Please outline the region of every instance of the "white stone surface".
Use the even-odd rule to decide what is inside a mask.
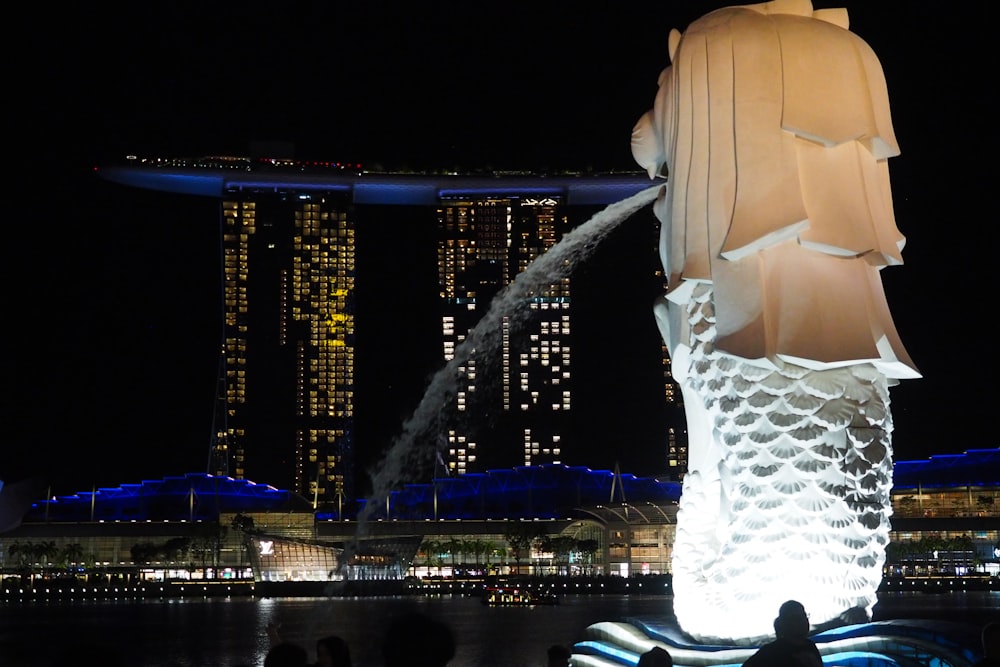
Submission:
[[[669,35],[670,66],[661,73],[654,105],[633,128],[632,155],[652,178],[667,177],[653,208],[661,224],[660,256],[670,282],[654,311],[684,397],[689,435],[689,472],[684,481],[673,561],[675,612],[682,629],[699,638],[751,642],[773,634],[772,621],[782,601],[792,598],[803,601],[815,627],[870,618],[888,541],[892,468],[889,387],[901,378],[919,377],[895,330],[879,277],[881,268],[902,263],[903,238],[894,221],[887,159],[898,154],[881,65],[868,45],[849,30],[846,9],[814,11],[809,0],[780,1],[720,9]]]

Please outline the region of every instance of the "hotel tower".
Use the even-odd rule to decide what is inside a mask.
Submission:
[[[223,334],[217,403],[209,472],[244,479],[268,479],[281,469],[293,488],[314,501],[331,501],[351,490],[354,442],[355,350],[355,220],[348,196],[342,193],[304,192],[262,192],[259,188],[245,187],[229,190],[221,202],[221,233],[223,285]]]
[[[442,457],[449,474],[480,473],[492,468],[562,462],[572,405],[571,290],[568,276],[540,288],[528,297],[528,315],[522,321],[505,314],[499,319],[499,331],[493,332],[500,345],[486,359],[480,350],[472,350],[460,368],[453,417],[445,423],[446,456]],[[451,199],[438,205],[438,267],[442,316],[443,359],[449,361],[494,300],[531,262],[554,246],[575,222],[561,196],[510,196]],[[572,212],[578,215],[590,211],[589,207]]]
[[[579,175],[443,175],[370,173],[339,164],[306,164],[287,159],[214,157],[191,160],[138,160],[100,170],[103,179],[134,187],[216,198],[219,202],[223,316],[214,425],[207,466],[209,473],[262,482],[296,491],[318,505],[356,498],[359,448],[381,445],[357,442],[355,418],[357,377],[366,370],[356,365],[357,269],[365,260],[356,256],[356,235],[377,233],[378,220],[387,215],[414,216],[413,224],[425,226],[436,242],[442,361],[451,360],[491,303],[531,262],[557,244],[564,235],[598,211],[651,186],[645,174]],[[570,417],[573,406],[572,303],[569,277],[536,288],[528,297],[528,317],[500,318],[496,350],[471,350],[460,365],[453,404],[444,407],[436,438],[438,474],[455,475],[516,466],[553,463],[586,464],[571,454]]]

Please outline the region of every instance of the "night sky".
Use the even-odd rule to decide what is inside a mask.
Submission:
[[[347,161],[388,168],[633,169],[629,140],[633,124],[652,105],[658,73],[667,63],[667,34],[727,2],[664,1],[624,3],[238,3],[224,12],[214,3],[132,3],[109,10],[94,6],[30,7],[14,39],[3,46],[7,65],[8,207],[2,247],[4,346],[0,481],[40,475],[60,494],[205,470],[219,336],[217,207],[215,201],[133,191],[98,181],[92,168],[135,154],[142,156],[245,155],[251,140],[291,141],[298,157]],[[966,3],[948,15],[939,3],[863,0],[813,3],[818,7],[847,6],[852,30],[872,45],[884,68],[900,156],[889,160],[897,224],[907,239],[903,265],[881,273],[899,334],[924,377],[891,390],[897,461],[998,446],[993,423],[992,286],[992,229],[987,207],[992,157],[981,148],[994,133],[988,27],[985,1]],[[660,423],[648,416],[655,401],[655,332],[645,274],[647,228],[624,230],[596,254],[575,295],[596,325],[575,324],[581,353],[595,359],[623,339],[631,352],[595,362],[590,379],[606,383],[615,397],[601,407],[598,442],[591,467],[653,474],[648,443],[659,438]],[[430,247],[420,231],[399,226],[382,230],[397,246],[380,257],[367,288],[393,306],[371,328],[368,350],[404,338],[414,351],[403,364],[378,366],[378,380],[359,380],[392,407],[364,417],[370,442],[383,442],[408,415],[434,366],[433,318],[406,293],[429,278],[414,248]]]

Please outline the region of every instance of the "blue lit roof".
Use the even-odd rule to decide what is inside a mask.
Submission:
[[[604,206],[620,201],[655,185],[645,173],[585,175],[443,175],[330,172],[324,173],[307,173],[296,171],[261,171],[198,167],[165,167],[138,164],[100,168],[97,173],[105,180],[132,187],[173,193],[221,198],[234,191],[247,190],[257,191],[338,192],[349,193],[354,204],[411,205],[435,205],[443,199],[468,197],[511,196],[562,197],[567,204]]]
[[[1000,486],[1000,448],[969,450],[963,454],[951,455],[936,455],[924,460],[895,462],[893,476],[894,488],[916,488],[920,486],[926,488],[958,486]]]
[[[160,520],[214,520],[220,513],[259,511],[308,511],[312,506],[301,496],[263,484],[202,473],[190,473],[183,476],[170,477],[84,492],[35,502],[24,518],[24,522],[41,521]]]
[[[554,464],[500,469],[434,480],[432,484],[411,484],[390,495],[389,510],[392,519],[421,519],[434,516],[444,519],[561,518],[572,515],[577,508],[628,503],[634,506],[650,504],[665,505],[676,503],[680,496],[680,484],[651,477],[642,478],[629,474],[616,474],[610,471]],[[385,517],[384,507],[378,506],[372,514],[372,519]],[[322,511],[316,518],[328,518]]]
[[[390,496],[390,513],[393,519],[422,519],[435,516],[435,493],[438,518],[545,518],[566,517],[575,507],[626,502],[637,505],[647,503],[665,504],[676,502],[680,494],[680,484],[626,474],[617,477],[610,471],[560,465],[546,465],[499,470],[442,479],[426,484],[410,484]],[[201,473],[192,474],[106,488],[35,502],[24,518],[24,522],[111,520],[213,520],[221,513],[279,511],[312,511],[311,504],[302,496],[266,485]],[[380,506],[371,516],[376,519],[386,515]],[[318,512],[317,519],[330,518],[326,513]],[[364,501],[350,504],[355,508],[362,506]]]
[[[681,486],[677,482],[563,465],[545,465],[502,469],[438,479],[426,484],[409,484],[389,495],[390,518],[404,519],[447,518],[487,519],[492,518],[565,518],[577,508],[626,504],[638,507],[649,504],[666,505],[679,501]],[[279,511],[312,511],[311,504],[300,495],[263,484],[200,473],[105,488],[34,502],[24,518],[24,522],[112,520],[213,520],[221,513]],[[1000,449],[970,450],[960,455],[937,455],[925,460],[894,462],[894,489],[970,486],[1000,486]],[[386,516],[381,505],[370,515],[376,519]],[[320,510],[317,519],[332,518]],[[364,505],[360,500],[351,507]]]

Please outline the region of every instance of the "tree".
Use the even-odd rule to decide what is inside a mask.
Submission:
[[[184,537],[175,537],[166,541],[161,550],[163,554],[168,561],[180,561],[185,560],[190,550],[192,539]]]
[[[505,528],[504,533],[504,538],[515,561],[516,574],[520,574],[520,564],[523,557],[530,553],[530,549],[535,540],[545,535],[544,530],[538,525],[528,522],[509,522]]]
[[[599,542],[595,539],[585,539],[577,541],[577,549],[584,558],[584,560],[587,566],[586,570],[586,574],[592,574],[593,561],[596,554],[600,547]]]
[[[20,543],[16,541],[8,546],[8,555],[14,562],[22,581],[26,580],[30,582],[33,578],[33,571],[31,564],[32,542]]]
[[[190,544],[190,554],[200,556],[202,570],[206,569],[206,561],[211,555],[211,565],[217,569],[222,542],[228,533],[227,527],[215,522],[203,522],[195,525],[193,532],[194,536]]]
[[[17,567],[24,567],[26,555],[23,545],[18,541],[14,541],[7,546],[7,557],[13,561]]]
[[[142,564],[149,563],[155,559],[158,551],[156,545],[148,542],[134,544],[130,549],[130,554],[133,562],[137,564]]]
[[[238,512],[232,520],[231,527],[241,533],[246,534],[252,534],[258,531],[255,527],[253,518]]]
[[[469,539],[462,539],[460,542],[460,550],[463,557],[462,562],[463,569],[467,574],[469,567],[469,557],[474,555],[477,566],[478,564],[478,547],[476,543],[477,540]]]
[[[62,565],[67,568],[74,564],[82,563],[84,552],[82,545],[78,543],[70,543],[65,545],[64,545],[60,553],[59,559]]]
[[[56,559],[59,551],[54,541],[51,540],[43,542],[35,543],[32,546],[32,555],[35,561],[43,566],[50,564]]]
[[[489,563],[489,557],[494,545],[490,542],[477,537],[477,538],[469,541],[469,551],[474,555],[476,568],[479,571],[481,564],[481,557],[484,557],[488,567]]]
[[[462,541],[452,537],[444,543],[444,547],[451,558],[452,572],[452,576],[454,576],[456,569],[456,556],[462,552]]]
[[[571,553],[578,548],[578,541],[572,536],[561,535],[549,540],[549,546],[554,556],[555,563],[557,570],[557,574],[563,571],[560,565],[566,565],[565,570],[568,573],[569,558]]]
[[[424,540],[421,545],[421,551],[422,551],[426,562],[429,568],[437,568],[439,576],[442,563],[440,555],[444,549],[442,541],[430,539],[432,540]]]

